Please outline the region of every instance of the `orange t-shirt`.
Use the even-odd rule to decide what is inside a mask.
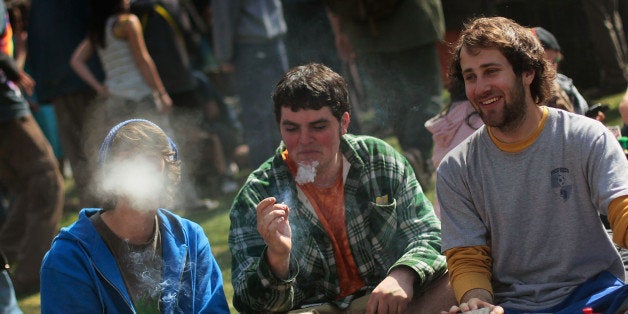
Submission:
[[[354,260],[351,251],[346,231],[344,201],[344,187],[341,169],[332,187],[320,188],[311,183],[304,184],[299,186],[310,201],[324,229],[330,238],[334,249],[334,255],[340,288],[339,299],[352,294],[364,286],[364,282],[359,274]],[[295,176],[297,172],[297,166],[288,156],[287,149],[282,155],[287,164],[292,175]]]

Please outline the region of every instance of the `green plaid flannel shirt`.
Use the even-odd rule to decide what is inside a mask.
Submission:
[[[231,223],[229,238],[229,245],[232,255],[232,282],[234,290],[234,305],[238,311],[245,313],[270,311],[283,312],[308,304],[334,302],[341,308],[346,308],[352,300],[353,296],[338,299],[339,289],[332,243],[308,201],[297,189],[295,182],[280,154],[286,149],[282,142],[275,155],[251,174],[235,199],[230,214]],[[393,148],[383,141],[372,137],[346,134],[342,137],[340,148],[344,157],[350,164],[344,187],[345,199],[346,230],[352,254],[360,275],[366,284],[362,291],[369,292],[379,284],[393,267],[404,265],[416,271],[418,279],[414,289],[419,289],[446,273],[445,257],[441,254],[440,222],[435,215],[431,204],[424,194],[407,160]],[[262,199],[273,196],[290,207],[290,220],[292,231],[292,247],[289,279],[283,280],[274,277],[265,258],[265,243],[257,231],[256,220],[256,206]],[[376,199],[388,196],[387,204],[376,203]]]

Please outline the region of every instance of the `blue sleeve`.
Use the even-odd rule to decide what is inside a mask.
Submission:
[[[209,241],[203,230],[200,226],[196,226],[196,231],[197,245],[195,271],[196,280],[195,293],[195,302],[201,302],[194,308],[198,309],[197,313],[229,313],[229,309],[223,287],[223,281],[221,269],[212,253]]]
[[[102,303],[95,286],[92,281],[89,269],[91,268],[90,264],[72,250],[64,249],[67,246],[55,244],[51,250],[44,258],[42,265],[40,276],[41,286],[40,285],[41,313],[45,314],[52,313],[103,313]]]

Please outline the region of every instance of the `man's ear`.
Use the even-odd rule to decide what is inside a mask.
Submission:
[[[343,135],[347,133],[348,128],[350,121],[350,115],[348,112],[344,112],[341,118],[340,123],[341,131],[341,135]]]

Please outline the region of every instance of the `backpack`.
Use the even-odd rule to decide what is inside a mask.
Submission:
[[[143,1],[135,1],[131,7],[131,12],[138,16],[142,25],[144,38],[147,49],[154,62],[160,77],[166,89],[169,94],[176,94],[182,92],[192,91],[196,88],[196,84],[192,71],[188,46],[190,42],[188,34],[179,24],[177,20],[160,1],[150,0]]]
[[[348,18],[358,22],[367,22],[372,23],[378,20],[384,19],[392,15],[396,10],[401,0],[324,0],[332,12],[344,18]]]

